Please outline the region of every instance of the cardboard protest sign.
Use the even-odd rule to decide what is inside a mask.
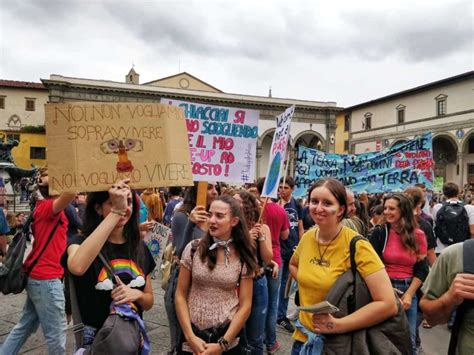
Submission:
[[[145,243],[149,249],[155,261],[156,265],[156,269],[159,270],[162,262],[163,256],[164,251],[171,237],[171,229],[160,223],[154,221],[152,229],[147,232],[144,238]]]
[[[161,103],[173,105],[183,108],[186,117],[189,143],[192,165],[192,173],[195,181],[217,181],[233,183],[246,183],[254,180],[256,155],[256,149],[258,134],[259,111],[255,110],[216,106],[166,99],[162,99]]]
[[[276,117],[277,128],[276,128],[270,150],[269,164],[264,185],[261,197],[266,197],[277,198],[278,186],[286,155],[287,146],[289,138],[291,121],[295,110],[295,106],[292,106],[283,113]]]
[[[354,192],[376,193],[380,192],[401,191],[417,183],[423,183],[431,190],[434,181],[433,170],[434,164],[432,150],[432,133],[426,133],[409,141],[386,150],[355,155],[345,154],[329,154],[313,149],[300,146],[298,150],[298,156],[295,171],[295,190],[294,195],[298,197],[306,196],[307,190],[313,182],[322,177],[332,177],[341,181],[345,186],[349,186]]]
[[[119,103],[75,102],[66,104],[45,104],[48,165],[50,190],[55,192],[70,191],[98,191],[107,190],[119,179],[130,178],[132,188],[188,185],[192,184],[191,168],[185,118],[182,110],[176,107],[152,103]]]

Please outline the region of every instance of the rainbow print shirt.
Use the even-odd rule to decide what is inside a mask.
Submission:
[[[120,277],[123,282],[130,287],[135,288],[140,288],[145,286],[145,276],[143,271],[133,260],[129,259],[122,259],[114,259],[109,262],[111,267],[114,271],[116,275]],[[103,265],[102,268],[98,275],[97,283],[94,289],[106,291],[111,291],[113,287],[112,277]]]

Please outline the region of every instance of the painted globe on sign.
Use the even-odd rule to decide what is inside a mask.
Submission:
[[[146,243],[153,257],[155,257],[159,255],[160,251],[160,243],[156,240],[153,239]]]
[[[266,178],[266,186],[265,193],[266,195],[270,195],[275,188],[278,183],[278,179],[280,171],[281,163],[281,153],[277,152],[274,157],[271,163],[268,175]]]

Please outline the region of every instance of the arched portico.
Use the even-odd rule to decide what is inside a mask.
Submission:
[[[458,160],[458,145],[454,137],[447,133],[443,133],[433,137],[433,158],[435,162],[435,169],[434,173],[435,177],[443,177],[443,181],[458,181],[455,175],[459,175],[457,166]]]
[[[463,187],[465,187],[473,192],[474,192],[474,129],[472,129],[465,134],[465,135],[461,145],[461,154],[459,154],[459,163],[462,169],[462,181]]]

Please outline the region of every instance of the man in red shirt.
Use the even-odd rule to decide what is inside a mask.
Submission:
[[[65,354],[66,328],[65,302],[62,282],[61,281],[64,271],[59,261],[66,250],[66,237],[68,221],[63,211],[74,199],[76,194],[72,192],[65,192],[57,196],[50,196],[48,192],[48,167],[40,169],[40,177],[38,181],[39,191],[45,199],[37,201],[33,214],[32,230],[34,238],[33,247],[24,264],[25,270],[29,270],[44,248],[44,251],[30,272],[26,289],[27,297],[22,316],[1,347],[1,354],[17,354],[30,335],[34,333],[40,324],[46,340],[49,354]],[[47,245],[47,241],[54,229],[54,233]]]

